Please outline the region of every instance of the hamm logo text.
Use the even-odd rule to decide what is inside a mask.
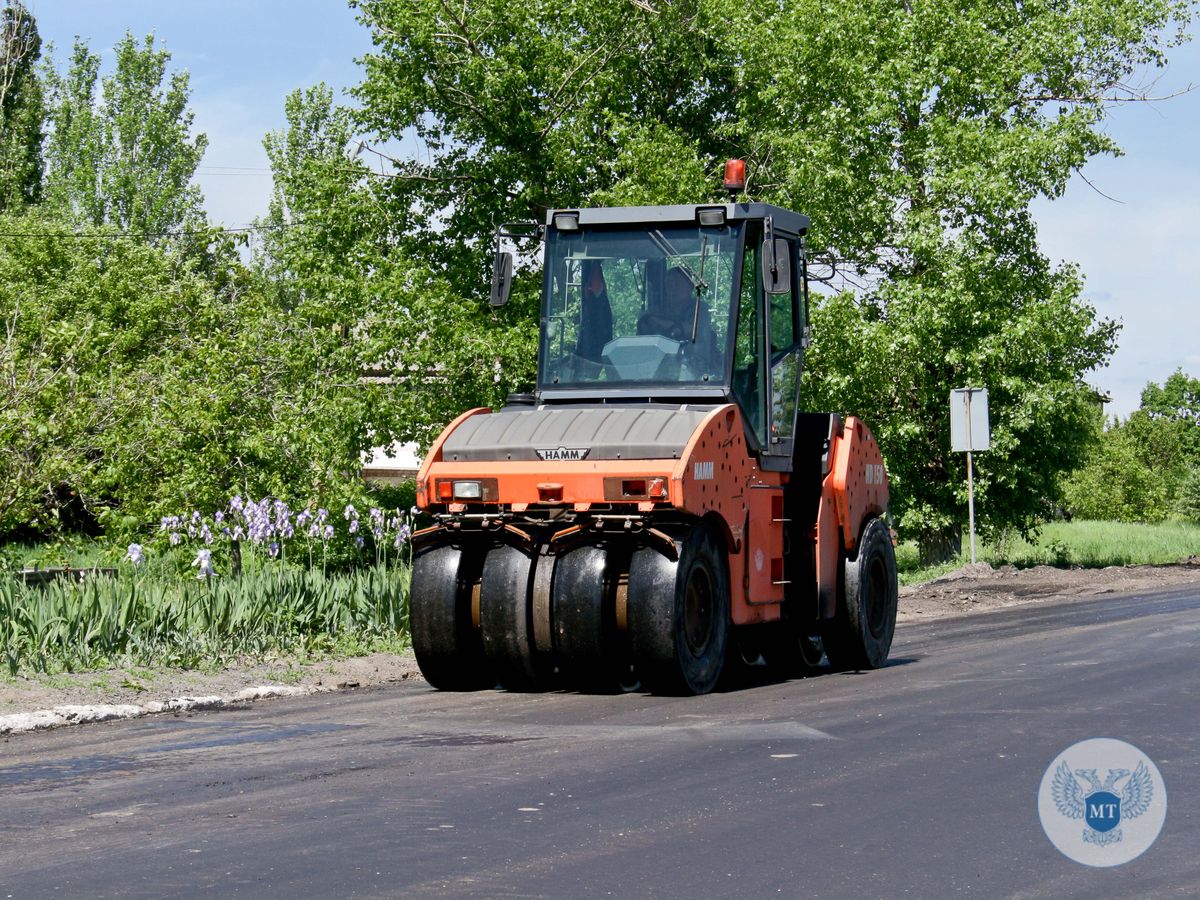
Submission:
[[[590,448],[570,448],[561,447],[557,448],[536,449],[536,453],[542,461],[563,461],[582,460],[588,455]]]

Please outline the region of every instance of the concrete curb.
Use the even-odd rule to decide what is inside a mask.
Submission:
[[[114,705],[65,705],[43,710],[0,716],[0,735],[17,734],[79,724],[134,718],[163,712],[212,709],[275,697],[294,697],[335,690],[331,687],[264,685],[246,688],[231,696],[185,696],[150,702],[143,705],[126,704]]]

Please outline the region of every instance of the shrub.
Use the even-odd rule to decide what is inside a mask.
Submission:
[[[1180,484],[1176,502],[1176,511],[1182,517],[1190,521],[1200,523],[1200,465],[1191,468]]]

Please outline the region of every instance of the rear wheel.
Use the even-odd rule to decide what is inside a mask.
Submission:
[[[419,551],[414,559],[410,593],[410,630],[417,663],[427,682],[437,689],[453,691],[474,690],[490,687],[494,682],[487,668],[479,631],[474,625],[471,612],[472,594],[478,578],[483,555],[474,548],[443,544]]]
[[[703,524],[693,527],[681,545],[679,562],[672,562],[650,546],[634,551],[629,572],[628,617],[635,669],[643,685],[653,693],[676,694],[702,694],[711,691],[718,682],[725,660],[729,629],[729,575],[724,545],[711,527]]]
[[[824,644],[831,663],[838,669],[865,669],[878,668],[886,662],[894,634],[898,600],[897,572],[894,552],[889,531],[881,519],[872,518],[861,534],[856,558],[844,561],[844,589],[840,590],[838,611],[826,631]]]

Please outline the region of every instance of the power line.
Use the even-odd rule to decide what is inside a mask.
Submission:
[[[245,171],[257,173],[271,173],[272,169],[263,167],[243,166],[226,166],[218,165],[202,164],[197,166],[197,170],[207,170],[205,169],[218,170]]]
[[[217,176],[224,177],[271,177],[273,173],[271,169],[256,167],[201,165],[196,168],[196,175],[211,177]]]
[[[274,224],[255,224],[229,227],[219,226],[197,229],[185,229],[170,231],[128,231],[124,230],[110,231],[84,232],[59,231],[53,232],[0,232],[0,237],[25,238],[58,238],[84,240],[113,240],[127,238],[176,237],[247,233],[284,230],[306,224],[305,220],[298,220],[293,222]]]

